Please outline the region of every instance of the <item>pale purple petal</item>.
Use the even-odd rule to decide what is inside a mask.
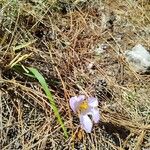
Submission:
[[[76,113],[76,110],[78,106],[79,106],[82,101],[84,101],[85,97],[85,95],[80,95],[77,97],[78,96],[71,97],[69,102],[70,104],[71,109]]]
[[[78,101],[77,96],[73,97],[71,97],[69,102],[70,104],[71,109],[75,112],[76,112],[77,105]]]
[[[95,108],[91,109],[92,114],[92,118],[94,122],[94,123],[98,123],[100,119],[99,109],[98,108]]]
[[[85,95],[79,95],[77,98],[78,103],[79,102],[83,102],[81,101],[85,100]]]
[[[97,107],[98,106],[98,102],[97,98],[93,97],[89,97],[88,100],[88,102],[89,106],[93,107]]]
[[[87,115],[82,115],[81,113],[80,118],[80,122],[81,126],[87,133],[91,133],[92,128],[93,124],[91,120]]]

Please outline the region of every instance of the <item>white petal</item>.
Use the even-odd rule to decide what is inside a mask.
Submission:
[[[94,122],[94,123],[98,123],[100,119],[99,109],[98,108],[95,108],[91,109],[92,114],[92,118]]]
[[[89,97],[88,100],[88,102],[89,106],[93,107],[97,107],[98,106],[98,102],[97,98],[93,97]]]
[[[77,96],[73,97],[71,97],[69,102],[70,104],[71,109],[75,112],[76,112],[77,105],[78,101]]]
[[[91,133],[92,128],[93,124],[91,120],[87,115],[82,115],[81,113],[80,118],[80,122],[81,126],[87,133]]]
[[[78,103],[79,102],[83,102],[81,101],[85,100],[85,95],[79,95],[77,98]]]

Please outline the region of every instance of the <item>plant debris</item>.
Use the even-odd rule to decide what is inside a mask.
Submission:
[[[0,122],[1,140],[0,147],[2,150],[11,149],[15,150],[20,149],[28,150],[71,149],[119,150],[146,150],[150,149],[150,81],[149,74],[145,72],[149,70],[149,55],[147,51],[150,49],[150,31],[149,27],[150,17],[149,11],[150,5],[149,1],[145,0],[128,1],[96,0],[27,0],[21,1],[17,0],[7,1],[2,0],[0,3],[0,100]],[[87,97],[97,97],[99,105],[98,105],[100,120],[97,124],[93,124],[92,133],[81,131],[79,119],[76,115],[72,113],[69,105],[69,101],[72,95],[80,95],[83,94]],[[58,112],[62,118],[68,136],[67,140],[64,136],[64,133],[41,86],[36,79],[29,76],[24,75],[25,68],[36,68],[44,78],[58,108]],[[135,59],[144,69],[144,73],[138,73],[128,60],[134,55],[132,50],[145,52]],[[125,55],[125,50],[130,50],[128,54],[130,58]],[[141,42],[141,46],[136,44]]]

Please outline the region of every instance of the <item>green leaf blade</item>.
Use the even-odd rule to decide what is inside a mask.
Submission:
[[[30,72],[31,73],[32,73],[39,82],[43,88],[44,91],[48,98],[52,108],[56,117],[57,117],[58,121],[60,124],[63,130],[65,137],[69,138],[68,137],[67,131],[66,129],[60,115],[55,103],[55,102],[50,91],[46,82],[43,76],[39,73],[37,69],[30,67],[28,67],[28,69]]]

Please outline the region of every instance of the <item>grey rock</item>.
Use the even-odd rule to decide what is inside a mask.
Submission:
[[[150,72],[150,53],[140,44],[136,45],[135,47],[133,47],[131,51],[126,51],[125,54],[126,59],[132,67],[134,70],[134,71],[143,73],[148,72]]]

